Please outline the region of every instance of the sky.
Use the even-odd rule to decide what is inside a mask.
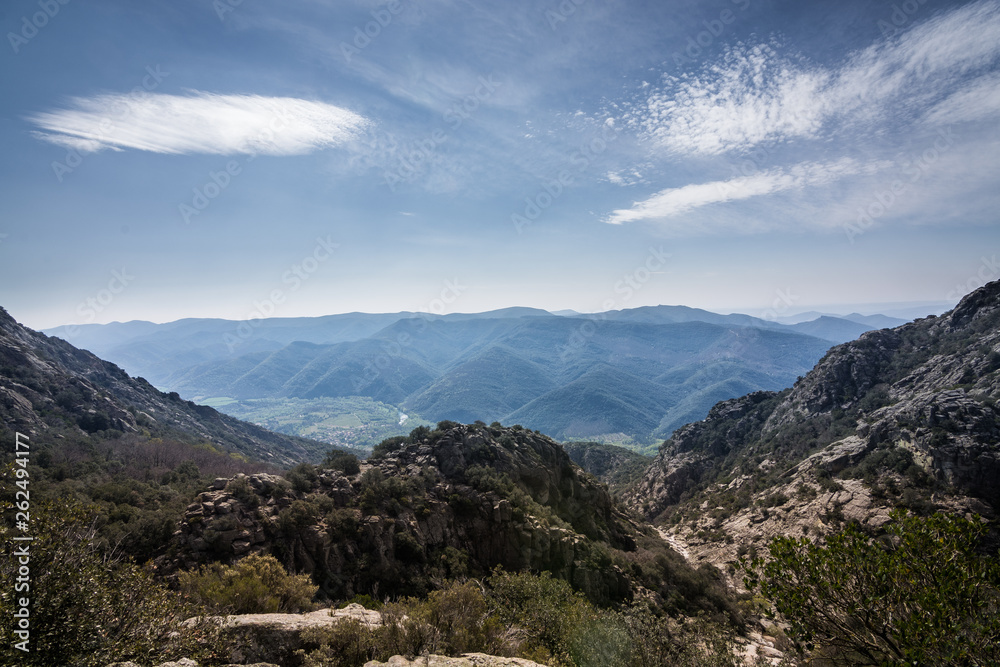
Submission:
[[[872,311],[898,303],[948,304],[1000,274],[1000,0],[686,1],[509,0],[502,3],[449,0],[5,0],[0,11],[0,306],[31,328],[118,321],[308,316],[347,312],[476,312],[512,306],[590,312],[670,303],[776,319],[803,310]]]

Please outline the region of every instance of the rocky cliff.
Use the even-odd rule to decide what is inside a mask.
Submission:
[[[759,392],[716,405],[706,419],[675,431],[640,481],[626,495],[626,503],[650,518],[665,524],[671,537],[694,557],[728,568],[739,554],[760,547],[772,534],[821,535],[848,519],[876,525],[884,521],[889,508],[901,505],[922,513],[937,507],[992,516],[1000,506],[1000,327],[1000,282],[991,283],[967,296],[953,311],[891,329],[868,332],[857,340],[832,348],[810,373],[784,392]]]
[[[218,560],[231,561],[251,552],[269,552],[281,559],[290,570],[310,573],[326,597],[342,600],[358,594],[385,595],[424,593],[451,577],[484,575],[497,565],[511,571],[550,571],[599,603],[622,602],[639,593],[672,599],[675,607],[725,608],[722,591],[714,589],[711,572],[694,573],[649,526],[634,521],[613,502],[604,486],[575,466],[562,448],[548,437],[524,429],[442,422],[435,431],[419,427],[408,437],[388,440],[354,473],[300,465],[285,479],[267,475],[221,479],[189,508],[161,565],[168,570]]]
[[[279,465],[289,465],[330,448],[322,443],[275,433],[221,414],[213,409],[183,400],[175,393],[166,394],[157,390],[142,378],[132,378],[120,368],[66,342],[22,327],[0,307],[0,421],[7,429],[50,439],[62,437],[66,432],[89,433],[104,431],[148,434],[198,442],[212,443],[230,451]]]

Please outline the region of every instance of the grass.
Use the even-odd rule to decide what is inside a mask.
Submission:
[[[205,405],[210,407],[217,408],[235,403],[238,401],[236,399],[228,397],[211,397],[198,401],[201,405]]]
[[[400,408],[365,397],[325,397],[312,399],[280,398],[234,400],[221,397],[207,400],[216,401],[212,406],[229,415],[257,424],[278,432],[310,438],[337,446],[370,449],[386,438],[409,433],[414,428],[422,425],[429,426],[433,424],[408,411],[406,423],[400,426]]]

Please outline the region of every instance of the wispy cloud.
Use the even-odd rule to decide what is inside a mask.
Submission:
[[[845,130],[879,130],[901,122],[918,121],[929,107],[977,109],[977,115],[998,110],[994,101],[1000,89],[1000,80],[990,72],[1000,58],[1000,1],[984,0],[933,18],[895,38],[882,40],[849,56],[838,67],[820,67],[779,54],[780,44],[731,47],[719,62],[690,77],[666,79],[664,85],[644,91],[642,100],[620,119],[653,140],[659,148],[681,155],[713,155],[745,151],[759,144],[794,139],[825,139]],[[981,105],[979,99],[986,99],[992,103]]]
[[[194,91],[184,96],[160,94],[107,94],[84,98],[72,98],[69,108],[33,114],[28,120],[46,131],[33,133],[37,138],[84,152],[92,152],[104,149],[134,149],[167,154],[252,154],[285,155],[303,154],[347,142],[370,124],[367,119],[349,110],[326,103],[286,97],[266,97],[255,95],[223,95]]]
[[[829,163],[802,163],[787,170],[773,169],[748,176],[734,178],[729,180],[687,185],[663,190],[627,209],[615,210],[604,220],[610,224],[620,224],[644,220],[664,220],[706,206],[771,194],[783,191],[831,183],[846,176],[873,173],[888,165],[884,163],[862,164],[850,158],[845,158]],[[739,228],[741,222],[733,218],[731,226]]]

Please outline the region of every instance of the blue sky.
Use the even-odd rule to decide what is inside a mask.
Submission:
[[[1000,274],[1000,69],[1000,1],[768,2],[761,0],[671,2],[375,0],[215,1],[10,0],[3,4],[0,87],[0,304],[32,328],[119,320],[316,315],[354,311],[470,312],[517,305],[589,312],[664,303],[769,316],[849,305],[951,301]]]

